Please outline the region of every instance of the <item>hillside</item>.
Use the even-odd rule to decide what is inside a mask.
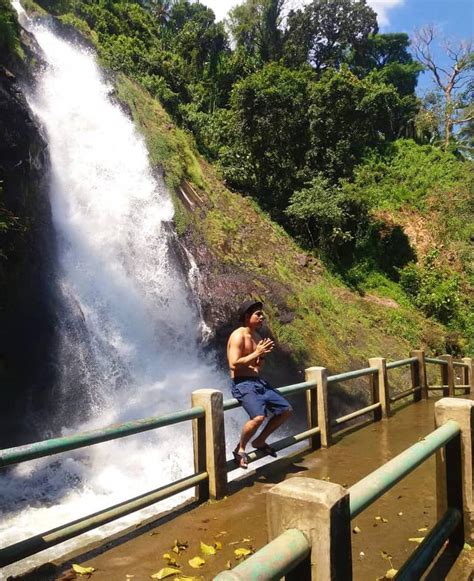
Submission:
[[[146,140],[153,165],[163,173],[175,201],[175,228],[181,240],[194,256],[201,274],[197,287],[205,318],[213,332],[211,344],[223,361],[223,345],[232,325],[236,304],[250,295],[265,300],[270,330],[280,346],[269,375],[279,384],[299,379],[305,366],[324,365],[334,372],[364,365],[369,356],[384,356],[390,359],[406,357],[410,349],[423,347],[432,355],[448,351],[458,355],[472,351],[474,327],[472,315],[472,163],[439,148],[396,137],[372,150],[341,149],[340,156],[351,156],[352,172],[338,174],[337,180],[328,174],[296,184],[290,181],[284,187],[310,193],[310,218],[296,196],[285,207],[255,193],[255,188],[269,188],[278,177],[269,171],[245,191],[245,184],[230,179],[231,165],[225,165],[225,146],[206,141],[204,129],[190,131],[192,115],[175,106],[181,98],[155,89],[159,72],[151,80],[132,43],[134,26],[154,35],[149,13],[134,2],[128,8],[130,37],[111,16],[114,10],[125,9],[121,3],[102,12],[88,3],[65,2],[53,4],[58,26],[67,36],[73,26],[97,49],[103,63],[112,70],[116,99],[127,109]],[[53,3],[27,0],[24,6],[39,14],[52,7]],[[271,83],[287,74],[270,65]],[[342,79],[327,78],[318,82],[324,90]],[[292,82],[299,82],[309,72],[291,73]],[[224,108],[215,111],[215,119],[226,115]],[[374,126],[374,133],[362,136],[368,141],[380,130]],[[397,106],[412,107],[404,97]],[[122,67],[125,48],[131,57]],[[353,77],[343,72],[347,83],[354,83]],[[310,169],[295,167],[295,175]],[[282,118],[272,120],[280,130]],[[327,192],[321,203],[320,191]],[[336,159],[333,172],[339,171]],[[343,127],[343,116],[337,122]]]

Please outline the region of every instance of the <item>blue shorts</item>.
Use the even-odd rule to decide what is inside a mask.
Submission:
[[[291,406],[285,398],[273,389],[267,381],[258,377],[241,377],[232,380],[232,394],[242,405],[252,420],[257,416],[265,416],[269,410],[273,415],[278,415],[286,411],[291,410]]]

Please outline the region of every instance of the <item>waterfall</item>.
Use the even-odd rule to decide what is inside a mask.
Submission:
[[[60,434],[82,431],[189,407],[191,390],[203,387],[224,387],[225,379],[199,350],[201,325],[199,310],[193,302],[190,281],[196,277],[194,261],[188,280],[173,258],[169,225],[174,214],[171,199],[162,181],[153,175],[143,139],[111,96],[112,88],[103,77],[92,53],[57,36],[44,25],[26,22],[24,13],[21,19],[35,37],[46,63],[26,100],[46,131],[51,161],[50,197],[59,257],[57,281],[62,301],[58,344],[55,348],[60,380],[54,388],[55,407],[50,417],[37,419]],[[0,546],[6,546],[156,488],[193,472],[190,422],[19,465],[0,475]],[[122,528],[173,505],[188,495],[182,495],[86,534],[90,540],[103,538],[105,533]],[[77,542],[73,540],[4,569],[5,575],[14,574],[68,551]],[[21,12],[18,0],[13,5]]]

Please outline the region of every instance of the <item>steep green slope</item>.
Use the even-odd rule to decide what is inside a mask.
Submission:
[[[164,168],[169,185],[175,186],[180,182],[187,192],[194,192],[192,209],[186,209],[183,196],[177,198],[176,222],[182,236],[197,249],[203,242],[212,256],[212,272],[205,275],[211,277],[222,270],[224,278],[232,279],[232,274],[244,272],[247,277],[241,291],[265,298],[270,317],[270,325],[279,342],[291,349],[299,367],[313,364],[323,364],[333,369],[346,369],[372,355],[384,355],[390,358],[406,355],[412,347],[424,345],[436,353],[444,350],[445,330],[439,325],[423,317],[395,285],[386,292],[395,296],[398,301],[368,294],[363,296],[351,291],[325,269],[319,261],[303,252],[285,231],[269,219],[251,199],[230,191],[220,182],[215,170],[195,152],[192,138],[176,128],[160,104],[142,88],[124,76],[119,76],[117,86],[118,97],[129,106],[134,119],[147,141],[152,162]],[[231,318],[232,308],[242,297],[230,283],[223,300],[227,313]]]
[[[224,187],[217,171],[199,155],[192,135],[176,125],[157,97],[179,118],[183,111],[180,100],[188,97],[178,92],[185,86],[201,94],[202,86],[194,85],[190,73],[182,68],[183,56],[169,52],[170,43],[166,36],[156,37],[159,32],[156,22],[135,3],[96,4],[67,1],[53,3],[43,0],[40,4],[59,15],[64,26],[73,26],[97,47],[102,62],[116,71],[127,71],[116,75],[117,97],[127,107],[146,140],[153,165],[163,168],[166,181],[174,195],[177,232],[196,258],[202,277],[198,290],[206,317],[216,333],[216,344],[222,345],[231,326],[232,311],[238,301],[250,294],[265,299],[270,317],[270,325],[280,344],[280,354],[300,369],[306,365],[323,364],[332,369],[345,369],[360,363],[368,356],[384,355],[390,358],[406,355],[411,347],[424,346],[433,353],[444,352],[448,346],[456,354],[468,348],[467,337],[471,331],[468,316],[469,279],[461,273],[455,294],[438,267],[435,278],[440,284],[441,303],[453,301],[460,305],[455,318],[449,316],[443,321],[458,331],[454,332],[425,315],[440,318],[440,309],[427,309],[420,289],[430,288],[430,277],[423,272],[424,262],[407,264],[406,255],[400,263],[407,270],[401,273],[392,259],[384,270],[383,261],[396,250],[400,239],[406,249],[408,236],[420,259],[424,256],[416,237],[410,235],[409,225],[438,216],[439,236],[455,240],[469,193],[468,182],[464,183],[460,204],[447,204],[449,211],[431,211],[437,185],[449,189],[462,173],[460,162],[454,159],[441,160],[441,174],[434,173],[429,184],[417,182],[418,159],[414,160],[414,173],[402,171],[420,152],[411,152],[409,142],[379,151],[379,158],[368,157],[355,167],[354,173],[342,186],[342,202],[358,200],[369,209],[362,237],[353,239],[350,264],[344,269],[329,271],[318,258],[318,248],[306,252],[250,198]],[[345,71],[344,90],[360,84],[354,75]],[[454,251],[456,262],[466,249],[464,233]],[[439,254],[446,265],[446,243],[440,243]],[[343,79],[332,73],[329,80],[337,88]],[[437,164],[428,154],[425,174]],[[26,0],[25,6],[41,12],[33,0]],[[170,89],[175,74],[181,88]],[[346,140],[351,136],[348,125],[341,139]],[[448,217],[449,226],[442,230],[441,223]],[[209,81],[203,68],[203,84]],[[368,107],[368,96],[360,96]],[[333,184],[327,196],[336,191]],[[164,77],[168,86],[159,85]],[[393,190],[397,202],[392,204]],[[375,96],[388,94],[385,90]]]

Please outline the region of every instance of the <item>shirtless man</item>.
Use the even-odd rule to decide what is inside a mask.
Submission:
[[[272,412],[273,416],[259,435],[252,443],[255,448],[272,456],[276,457],[276,451],[266,443],[267,437],[289,418],[292,412],[292,408],[287,400],[272,388],[268,382],[260,377],[260,372],[263,366],[265,356],[273,351],[274,343],[270,338],[262,338],[258,333],[264,322],[263,303],[259,301],[246,301],[240,309],[240,319],[243,325],[234,331],[229,338],[227,348],[227,354],[232,382],[232,394],[242,405],[250,417],[243,427],[239,443],[233,453],[235,461],[240,467],[246,469],[248,465],[248,458],[245,449],[248,442],[263,423],[268,412]]]

